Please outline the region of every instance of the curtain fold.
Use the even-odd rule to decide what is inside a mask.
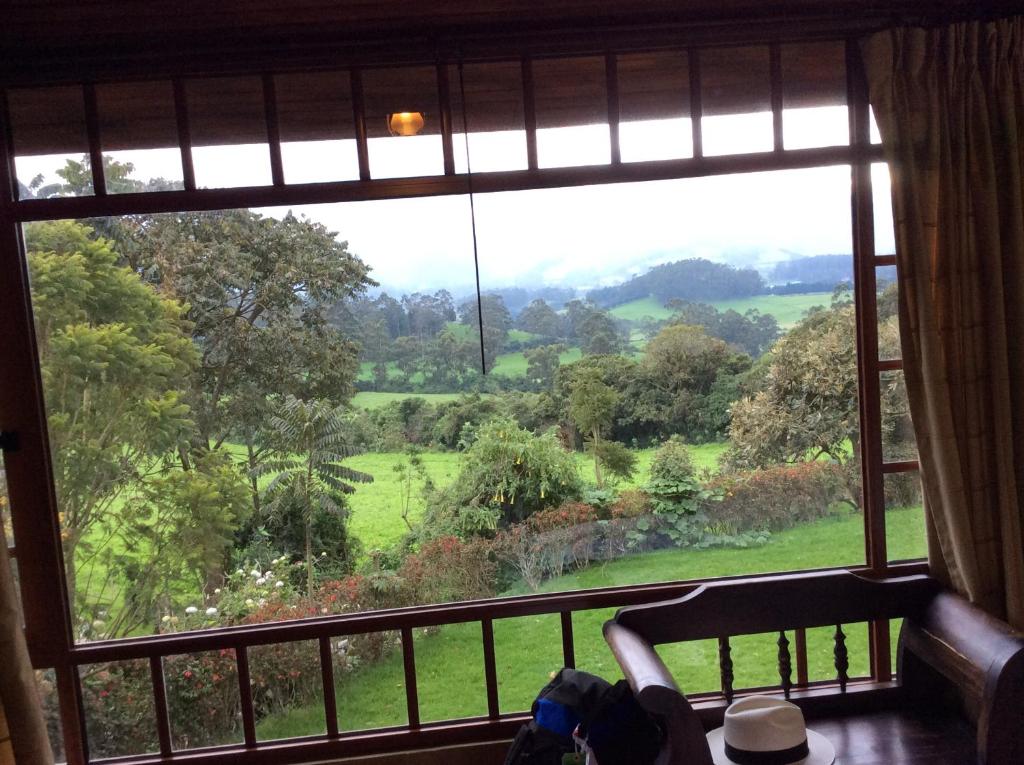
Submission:
[[[17,598],[4,530],[0,524],[0,765],[52,765],[53,758],[23,631],[23,622]]]
[[[936,29],[898,28],[867,38],[862,47],[870,94],[891,174],[899,287],[899,312],[906,383],[917,440],[929,530],[929,561],[934,574],[989,612],[1024,629],[1024,246],[1024,18],[974,22]]]

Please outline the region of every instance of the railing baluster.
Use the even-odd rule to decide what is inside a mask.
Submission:
[[[256,742],[254,709],[253,705],[251,681],[248,661],[247,648],[243,645],[235,647],[237,673],[240,696],[244,741],[246,747],[255,747]]]
[[[151,679],[153,688],[154,700],[154,707],[160,751],[161,756],[168,757],[172,752],[168,708],[162,660],[161,656],[151,656],[150,661]]]
[[[325,713],[326,729],[329,736],[334,737],[339,736],[336,698],[330,638],[322,635],[319,639],[319,648]]]
[[[563,662],[565,667],[575,668],[574,637],[573,632],[572,611],[562,611],[560,613],[563,653]]]
[[[499,715],[499,702],[493,627],[493,622],[490,618],[481,620],[486,690],[488,713],[490,719],[497,719]]]
[[[834,662],[841,691],[845,693],[848,680],[848,671],[849,665],[848,656],[848,652],[845,641],[845,635],[842,630],[842,625],[838,623],[834,636]]]
[[[733,670],[733,663],[731,657],[731,648],[728,636],[718,637],[718,645],[719,663],[722,692],[727,702],[731,703],[734,695],[733,683],[734,679]]]
[[[401,637],[408,716],[409,728],[416,729],[420,728],[420,723],[415,661],[412,629],[404,626],[401,630]]]
[[[777,642],[778,648],[778,667],[781,684],[785,697],[789,698],[792,685],[791,678],[792,673],[791,658],[789,648],[789,641],[786,636],[785,631],[779,631],[779,637]]]
[[[794,631],[795,635],[796,667],[797,680],[795,684],[799,687],[806,687],[809,681],[808,674],[808,662],[806,638],[806,628],[799,628]]]

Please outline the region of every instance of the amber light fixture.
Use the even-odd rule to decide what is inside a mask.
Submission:
[[[388,115],[388,129],[391,135],[396,136],[412,136],[418,134],[424,125],[424,116],[422,112],[397,112]]]

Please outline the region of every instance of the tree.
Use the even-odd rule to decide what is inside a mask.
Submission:
[[[590,440],[589,445],[594,458],[595,478],[598,488],[603,488],[604,482],[601,467],[601,430],[610,428],[619,396],[614,389],[604,383],[598,373],[592,371],[578,377],[570,392],[570,414],[577,427],[583,432],[589,434]]]
[[[270,513],[280,512],[292,504],[301,512],[304,535],[304,545],[307,580],[307,595],[312,599],[314,586],[313,567],[312,530],[316,517],[328,513],[344,519],[345,507],[343,495],[356,490],[349,482],[372,482],[373,476],[346,467],[341,462],[358,451],[346,443],[343,407],[334,407],[324,401],[308,402],[289,396],[269,421],[274,454],[255,471],[256,476],[272,474],[272,479],[264,491],[267,500],[266,511]]]
[[[524,351],[523,354],[527,361],[527,379],[533,382],[540,388],[550,388],[560,365],[560,354],[567,350],[563,344],[554,344],[542,346]]]
[[[563,320],[553,308],[542,299],[535,299],[524,308],[517,318],[517,325],[521,330],[549,338],[555,338],[563,336]]]
[[[323,226],[289,214],[279,221],[245,210],[156,216],[138,236],[137,268],[165,292],[185,303],[201,358],[189,397],[196,425],[196,435],[181,453],[182,465],[189,466],[189,449],[219,448],[229,437],[245,443],[250,474],[265,454],[260,431],[277,402],[288,396],[304,399],[325,398],[339,405],[352,395],[357,374],[357,345],[342,335],[328,320],[329,310],[340,299],[356,297],[372,284],[367,266]],[[254,508],[258,510],[258,491],[252,486]]]
[[[94,238],[89,227],[67,221],[29,225],[25,231],[56,489],[62,513],[63,551],[70,595],[81,612],[87,592],[79,591],[76,578],[84,566],[131,523],[144,521],[127,504],[122,512],[113,512],[131,490],[164,470],[159,458],[189,435],[193,426],[189,407],[179,387],[196,369],[197,356],[181,304],[140,281],[129,269],[117,265],[119,258],[107,240]]]

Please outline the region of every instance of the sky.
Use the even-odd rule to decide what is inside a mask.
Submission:
[[[658,263],[693,257],[757,268],[767,275],[775,262],[793,257],[851,252],[850,173],[848,166],[691,179],[474,195],[482,288],[558,285],[583,289],[617,283]],[[461,196],[297,206],[291,211],[323,223],[373,268],[372,276],[389,290],[405,292],[447,289],[457,296],[473,289],[473,262],[469,198]],[[270,174],[266,144],[194,148],[193,160],[199,187],[269,184]],[[354,141],[323,141],[281,146],[287,183],[357,179]],[[371,175],[376,178],[442,174],[440,137],[426,136],[370,139]],[[623,162],[692,156],[689,119],[622,123],[620,138]],[[589,125],[537,131],[540,167],[608,163],[608,126]],[[702,128],[706,155],[772,150],[771,113],[704,118]],[[785,147],[800,148],[841,144],[846,140],[846,107],[784,111]],[[470,134],[469,161],[474,172],[526,168],[524,132]],[[133,162],[137,178],[181,179],[180,157],[176,148],[111,153],[117,160]],[[883,164],[873,167],[877,252],[893,251],[888,172]],[[18,178],[26,183],[39,172],[53,179],[53,170],[63,164],[65,156],[17,157]],[[455,135],[456,171],[466,171],[466,141]],[[290,208],[265,208],[258,212],[280,218]]]

